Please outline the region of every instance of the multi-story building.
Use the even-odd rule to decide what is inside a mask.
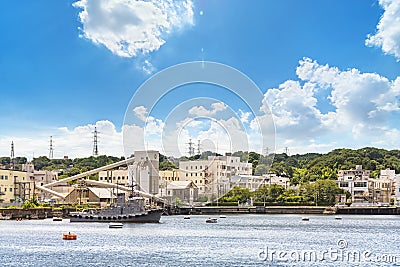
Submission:
[[[386,169],[380,171],[380,175],[378,179],[373,178],[369,179],[369,186],[370,190],[369,194],[371,202],[376,203],[390,203],[390,199],[395,197],[396,177],[395,170]]]
[[[166,192],[167,184],[168,186],[171,182],[178,181],[179,181],[179,174],[180,170],[178,169],[174,169],[176,170],[169,170],[159,171],[159,196],[164,197],[162,196],[166,196]]]
[[[338,178],[337,182],[339,187],[351,193],[351,199],[352,203],[369,201],[369,194],[368,181],[370,177],[370,170],[362,170],[362,165],[356,165],[356,169],[344,170],[340,170],[338,173]]]
[[[363,170],[361,165],[357,165],[355,170],[343,170],[339,171],[338,176],[337,182],[340,188],[344,189],[351,193],[352,203],[363,202],[368,202],[372,204],[383,203],[390,203],[390,199],[395,196],[396,192],[396,188],[398,185],[396,182],[397,177],[394,170],[386,169],[388,170],[381,170],[379,178],[370,178],[370,170]]]
[[[29,181],[27,177],[27,172],[11,170],[0,170],[0,203],[8,204],[11,203],[17,203],[22,202],[31,198],[34,194],[34,182]]]
[[[138,189],[147,193],[153,194],[155,195],[159,193],[159,151],[150,150],[146,151],[134,151],[135,163],[128,166],[128,184],[130,185],[132,184],[137,185]]]
[[[184,161],[179,161],[179,169],[181,170],[179,180],[182,181],[193,181],[195,185],[199,188],[199,195],[214,198],[220,197],[231,189],[231,177],[237,175],[252,175],[252,167],[251,163],[241,162],[239,157],[234,157],[227,153],[226,156],[209,156],[206,160]]]
[[[128,168],[121,168],[117,170],[108,170],[99,172],[99,181],[103,182],[107,182],[115,184],[121,184],[119,185],[129,186],[128,176]]]
[[[31,161],[27,163],[22,165],[22,171],[25,171],[27,174],[27,180],[34,183],[36,185],[42,186],[49,183],[54,182],[58,180],[58,172],[54,171],[44,170],[39,170],[39,171],[34,169],[34,165]],[[40,200],[44,200],[49,199],[53,196],[52,195],[41,190],[37,189],[35,189],[35,196]]]

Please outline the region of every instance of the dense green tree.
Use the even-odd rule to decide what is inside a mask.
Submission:
[[[252,194],[248,188],[243,188],[236,186],[235,186],[228,192],[222,196],[219,200],[221,202],[236,202],[240,201],[241,202],[245,202],[252,197]]]

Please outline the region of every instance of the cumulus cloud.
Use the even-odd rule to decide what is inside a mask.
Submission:
[[[340,136],[340,142],[346,146],[348,142],[361,145],[371,145],[383,136],[396,136],[395,132],[388,119],[399,115],[400,107],[399,103],[400,93],[400,77],[392,81],[376,73],[362,73],[356,69],[343,70],[327,65],[321,65],[307,57],[300,61],[296,71],[299,81],[290,80],[283,83],[277,88],[271,88],[265,93],[261,110],[269,112],[268,105],[271,109],[276,124],[278,137],[282,139],[296,140],[302,142],[305,147],[315,143],[315,138],[331,143]],[[330,111],[323,113],[317,96],[321,96],[321,91],[326,93]]]
[[[146,107],[142,106],[138,106],[134,108],[133,111],[136,117],[140,119],[142,121],[146,121],[147,115],[148,117],[148,112]]]
[[[195,106],[188,110],[189,114],[197,116],[210,116],[216,114],[216,113],[221,111],[226,110],[227,106],[223,103],[221,102],[218,102],[211,104],[211,110],[207,109],[203,106]]]
[[[140,54],[146,54],[150,52],[158,50],[166,41],[166,37],[170,34],[193,24],[193,4],[191,0],[173,0],[159,1],[155,0],[143,1],[139,0],[135,1],[127,0],[81,0],[73,3],[73,6],[80,9],[79,18],[82,25],[81,31],[83,37],[88,39],[97,44],[103,45],[113,53],[122,57],[134,57]],[[145,71],[149,70],[149,64],[144,64]]]
[[[379,3],[384,10],[384,12],[377,26],[376,34],[372,35],[370,34],[366,40],[366,45],[380,47],[384,53],[394,55],[399,62],[400,60],[400,0],[379,0]]]
[[[240,109],[239,108],[239,113],[240,119],[242,123],[249,123],[249,120],[252,113],[250,112],[246,112]]]

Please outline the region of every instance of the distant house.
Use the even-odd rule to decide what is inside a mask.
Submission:
[[[117,198],[116,193],[112,189],[104,188],[97,188],[93,187],[79,188],[77,187],[67,194],[64,200],[65,202],[70,203],[99,203],[103,206],[108,203],[115,202]]]
[[[351,196],[352,203],[359,202],[364,202],[368,201],[369,194],[368,181],[370,177],[370,170],[362,170],[362,165],[356,165],[356,169],[344,170],[340,170],[338,173],[338,178],[337,183],[340,188],[350,192]]]
[[[198,187],[191,181],[174,181],[167,185],[166,189],[166,193],[163,197],[167,199],[172,202],[177,201],[175,200],[179,199],[185,203],[190,204],[197,200],[198,196]]]

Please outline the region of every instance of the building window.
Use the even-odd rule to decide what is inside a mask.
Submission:
[[[200,169],[202,169],[202,165],[201,164]]]
[[[4,188],[4,192],[7,192],[7,188]]]

